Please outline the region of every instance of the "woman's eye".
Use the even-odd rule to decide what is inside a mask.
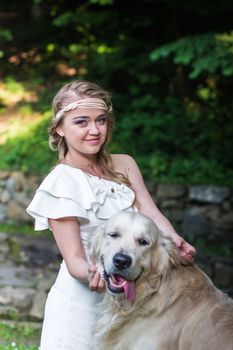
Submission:
[[[73,122],[77,125],[82,126],[87,126],[88,122],[85,120],[79,119],[81,120],[75,120],[75,122]]]
[[[104,125],[106,122],[107,118],[106,117],[102,117],[98,119],[97,122],[99,125]]]

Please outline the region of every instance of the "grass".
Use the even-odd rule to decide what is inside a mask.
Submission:
[[[19,345],[13,342],[9,345],[3,346],[0,345],[0,350],[38,350],[38,347],[33,346],[29,346]]]
[[[40,332],[40,328],[38,325],[26,323],[6,322],[0,322],[0,350],[39,350],[37,345],[39,341]]]
[[[22,234],[26,236],[32,236],[43,237],[47,236],[49,237],[51,236],[51,232],[49,230],[39,231],[35,231],[32,225],[20,223],[20,226],[16,224],[4,223],[0,223],[0,232],[3,232],[7,234]]]

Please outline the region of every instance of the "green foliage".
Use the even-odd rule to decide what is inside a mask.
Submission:
[[[1,73],[4,78],[10,75],[18,83],[27,80],[33,83],[39,97],[38,102],[29,103],[21,102],[21,113],[27,116],[32,112],[41,113],[43,119],[28,130],[9,135],[7,141],[0,146],[0,168],[21,169],[25,171],[40,174],[47,172],[56,161],[57,155],[49,151],[47,141],[48,109],[54,92],[64,83],[74,79],[86,79],[94,81],[111,91],[117,122],[117,129],[109,149],[113,152],[122,152],[132,154],[138,162],[145,176],[166,182],[176,182],[232,184],[233,180],[232,173],[233,153],[229,152],[233,136],[232,106],[233,44],[232,23],[228,0],[219,3],[215,0],[207,4],[200,1],[179,1],[169,2],[148,0],[143,7],[140,2],[132,2],[104,0],[92,0],[81,2],[69,2],[62,0],[53,2],[24,0],[21,4],[17,21],[8,21],[9,25],[4,28],[12,33],[12,41],[3,41],[2,49],[5,55],[2,59]],[[11,81],[9,88],[15,87],[17,94],[17,84]],[[23,25],[23,18],[28,18],[27,26]],[[18,9],[18,3],[13,0],[14,9]],[[5,3],[5,11],[10,11]]]
[[[15,342],[10,343],[12,344],[6,345],[0,345],[0,350],[38,350],[40,349],[36,346],[29,346],[15,343]]]
[[[25,91],[23,85],[19,82],[18,82],[11,76],[7,76],[5,80],[5,86],[8,91],[14,94],[20,94],[24,92]]]
[[[19,135],[15,137],[8,139],[4,145],[0,147],[1,169],[13,169],[15,170],[20,169],[25,172],[38,174],[39,175],[44,173],[48,171],[48,169],[52,167],[56,161],[56,155],[49,150],[48,141],[48,131],[47,133],[48,125],[48,118],[46,117],[38,123],[30,128],[23,135]]]
[[[2,223],[1,221],[0,226],[0,231],[10,235],[12,234],[17,235],[17,234],[21,235],[22,234],[26,236],[38,236],[43,237],[47,236],[50,237],[51,235],[51,230],[35,231],[32,225],[26,224],[20,224],[20,228],[18,225],[9,223]]]
[[[0,43],[3,42],[8,42],[12,40],[13,38],[11,31],[7,29],[5,29],[1,27],[0,28]],[[4,53],[5,54],[3,50],[0,50],[0,59],[4,57]]]
[[[89,0],[90,3],[95,4],[106,5],[110,5],[114,3],[114,0]]]
[[[38,350],[38,346],[32,345],[38,342],[39,335],[40,329],[36,328],[29,324],[12,323],[0,322],[0,335],[1,341],[0,350]]]
[[[212,254],[216,254],[216,255],[228,258],[233,258],[233,253],[232,249],[225,245],[218,245],[208,242],[207,244],[206,240],[199,238],[195,240],[191,239],[193,238],[191,236],[189,242],[193,244],[195,244],[197,251],[201,251],[205,254],[207,255]]]
[[[232,155],[228,153],[228,157],[223,157],[223,153],[227,151],[227,139],[224,141],[224,135],[233,132],[228,130],[228,124],[222,124],[223,117],[217,109],[210,110],[194,108],[189,105],[185,106],[175,98],[167,97],[162,104],[160,99],[148,94],[140,98],[135,98],[132,103],[128,103],[127,108],[127,113],[121,115],[117,123],[117,128],[113,144],[110,148],[113,152],[126,150],[137,159],[144,174],[147,178],[155,178],[159,181],[168,182],[207,183],[232,185],[233,173],[230,165],[233,161]]]
[[[2,28],[1,26],[0,29],[0,40],[9,42],[10,41],[13,39],[13,36],[10,30]]]
[[[155,61],[166,58],[171,56],[175,65],[183,65],[188,66],[190,70],[189,77],[191,79],[197,78],[204,73],[214,74],[218,72],[224,76],[229,76],[233,75],[233,32],[229,33],[223,33],[219,34],[211,33],[190,37],[186,37],[169,44],[163,45],[153,51],[150,55],[151,60]]]

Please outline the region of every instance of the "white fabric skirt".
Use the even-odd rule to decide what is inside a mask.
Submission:
[[[89,350],[90,348],[91,335],[93,326],[96,324],[99,313],[99,307],[98,305],[104,295],[89,290],[88,286],[82,283],[70,275],[64,262],[63,261],[56,281],[49,292],[45,308],[44,322],[42,330],[40,350]]]

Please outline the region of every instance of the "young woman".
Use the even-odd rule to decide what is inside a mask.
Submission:
[[[152,219],[162,231],[171,237],[180,250],[180,261],[185,264],[191,262],[195,254],[195,249],[178,235],[171,224],[157,208],[145,186],[140,170],[132,157],[124,154],[107,154],[105,147],[110,140],[113,129],[113,113],[111,101],[109,94],[96,84],[85,81],[74,81],[61,88],[55,96],[53,102],[53,109],[54,113],[51,123],[49,140],[52,149],[58,150],[59,158],[59,164],[49,173],[40,186],[26,211],[35,218],[35,230],[51,228],[63,260],[58,276],[48,295],[45,311],[40,350],[88,350],[91,339],[91,330],[98,317],[98,303],[102,297],[100,292],[104,291],[105,284],[95,267],[89,264],[86,254],[87,237],[93,229],[119,211],[139,211]]]

